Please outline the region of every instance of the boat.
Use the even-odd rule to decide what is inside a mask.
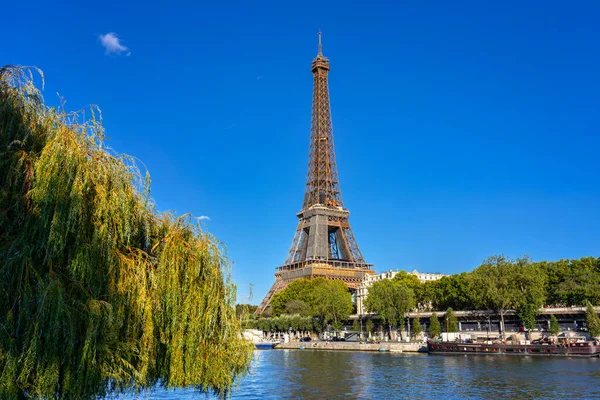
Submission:
[[[525,344],[517,343],[504,343],[496,341],[474,342],[441,342],[428,340],[427,345],[429,354],[455,354],[488,355],[553,356],[584,357],[596,357],[600,356],[600,343],[595,340],[591,341],[587,340],[564,341],[556,343],[545,341],[539,341]]]

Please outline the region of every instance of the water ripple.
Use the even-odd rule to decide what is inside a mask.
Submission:
[[[399,398],[438,399],[503,399],[507,398],[530,399],[600,398],[600,359],[576,359],[532,357],[494,356],[431,356],[420,354],[374,353],[368,352],[339,352],[295,350],[256,351],[250,373],[240,383],[231,399],[395,399]],[[191,390],[166,391],[158,389],[137,396],[129,395],[123,398],[154,399],[158,400],[173,399],[214,398]]]

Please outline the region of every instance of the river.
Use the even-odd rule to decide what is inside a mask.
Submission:
[[[561,399],[572,398],[583,399],[600,398],[600,358],[570,358],[502,356],[431,356],[426,354],[293,350],[256,351],[250,374],[244,377],[232,395],[232,399],[337,399],[401,399],[408,398],[431,399],[435,398],[488,399],[518,398],[523,399]],[[148,399],[182,399],[205,398],[189,390],[165,391],[158,390],[137,397]]]

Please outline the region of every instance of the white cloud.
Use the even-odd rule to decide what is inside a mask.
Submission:
[[[107,55],[114,54],[119,55],[123,53],[128,57],[131,53],[128,47],[122,45],[116,33],[110,32],[99,36],[100,42],[105,48],[105,54]]]
[[[208,216],[203,216],[205,215],[197,217],[197,220],[200,221],[206,220],[208,221],[212,219]]]

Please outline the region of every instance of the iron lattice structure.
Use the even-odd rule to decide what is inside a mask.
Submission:
[[[349,211],[344,208],[338,176],[335,155],[328,85],[329,61],[322,53],[321,34],[319,31],[318,53],[310,66],[314,78],[310,145],[306,186],[302,210],[297,215],[299,219],[296,231],[286,260],[283,266],[277,268],[274,284],[257,309],[255,314],[262,314],[267,308],[274,294],[282,290],[293,280],[303,278],[323,277],[327,279],[339,279],[345,282],[350,290],[356,290],[366,274],[374,273],[370,264],[366,263],[361,253],[349,223]]]

